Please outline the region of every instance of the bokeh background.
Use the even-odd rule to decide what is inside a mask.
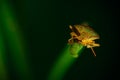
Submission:
[[[107,80],[111,78],[118,78],[117,72],[118,72],[119,57],[118,46],[119,42],[118,35],[119,37],[118,29],[119,25],[118,24],[118,17],[119,11],[118,2],[115,0],[0,0],[0,80],[47,80],[47,78],[51,69],[52,68],[54,63],[66,45],[67,41],[70,37],[69,33],[70,33],[69,27],[68,26],[70,25],[79,24],[83,22],[88,22],[93,29],[100,35],[100,40],[96,41],[102,45],[99,48],[95,48],[95,49],[97,56],[96,58],[93,56],[91,50],[87,49],[86,48],[77,60],[70,68],[64,76],[63,80]]]

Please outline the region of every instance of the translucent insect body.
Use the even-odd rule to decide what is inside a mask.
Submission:
[[[93,51],[93,47],[98,47],[101,45],[94,42],[96,41],[93,40],[99,39],[99,35],[91,28],[86,24],[80,24],[82,25],[77,25],[71,26],[70,24],[69,28],[73,31],[70,33],[71,37],[68,41],[68,43],[72,46],[74,46],[75,43],[79,44],[83,44],[81,45],[88,47],[86,48],[91,48],[91,49],[95,57],[96,55],[96,54],[94,50]],[[76,50],[71,50],[74,51]],[[72,53],[74,53],[73,51]]]

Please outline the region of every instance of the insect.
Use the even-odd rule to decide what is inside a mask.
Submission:
[[[78,46],[75,47],[75,43],[76,45],[80,45],[80,44],[84,46],[86,46],[86,47],[91,49],[95,57],[96,55],[96,54],[94,50],[93,51],[93,47],[98,47],[101,45],[94,42],[96,41],[93,41],[100,38],[98,34],[91,28],[87,25],[89,24],[82,24],[80,25],[75,25],[71,26],[70,24],[69,28],[70,28],[72,32],[70,33],[71,37],[68,41],[68,42],[71,46],[72,48],[70,49],[74,48],[78,48],[80,46],[76,47]],[[71,50],[72,52],[73,54],[75,50]]]

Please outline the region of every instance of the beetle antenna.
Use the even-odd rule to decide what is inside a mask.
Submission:
[[[96,57],[96,54],[92,47],[91,48],[91,49],[95,57]]]

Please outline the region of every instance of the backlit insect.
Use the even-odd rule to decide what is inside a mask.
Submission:
[[[79,54],[75,53],[75,48],[79,48],[79,44],[80,45],[86,46],[86,47],[91,49],[95,57],[96,55],[96,54],[94,50],[93,51],[93,47],[98,47],[101,45],[94,42],[96,41],[93,40],[99,39],[99,35],[91,28],[86,24],[80,24],[82,25],[77,25],[71,26],[70,24],[69,28],[73,31],[70,33],[71,37],[68,41],[68,42],[71,46],[70,50],[72,54],[74,57],[78,57],[78,55]]]

